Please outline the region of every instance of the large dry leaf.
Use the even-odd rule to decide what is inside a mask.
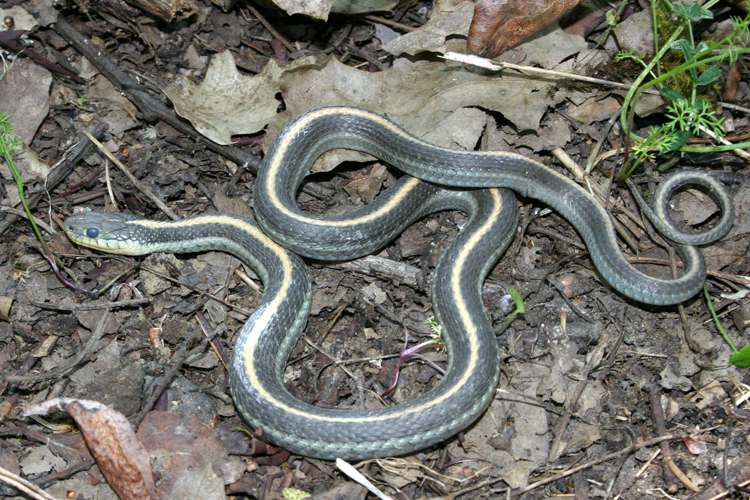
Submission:
[[[5,73],[0,82],[0,111],[10,115],[10,123],[14,130],[14,134],[20,138],[23,144],[23,151],[14,157],[16,167],[25,183],[37,181],[44,178],[49,171],[48,165],[26,146],[31,143],[39,126],[48,114],[49,108],[49,93],[52,77],[49,71],[26,58],[19,58]],[[0,175],[7,180],[6,189],[11,205],[20,204],[20,198],[8,166],[4,159],[0,159]]]
[[[147,414],[139,426],[137,437],[154,458],[153,465],[163,475],[156,489],[162,498],[190,498],[177,493],[186,489],[187,485],[194,484],[196,471],[201,471],[202,478],[214,484],[230,484],[240,479],[245,469],[244,463],[235,457],[230,457],[214,431],[195,417],[174,412],[162,412],[152,411]]]
[[[183,500],[223,500],[227,498],[224,486],[224,481],[214,473],[211,462],[207,461],[201,469],[190,471],[182,471],[175,483],[174,487],[171,492],[171,498]]]
[[[280,90],[280,78],[284,73],[310,61],[306,59],[301,59],[281,69],[273,59],[269,62],[260,74],[251,77],[241,75],[237,69],[231,52],[226,51],[213,56],[203,82],[199,85],[194,84],[191,74],[177,78],[163,89],[172,102],[178,114],[189,120],[198,131],[216,143],[230,145],[232,135],[255,133],[263,129],[268,122],[275,116],[279,103],[275,96]]]
[[[86,443],[108,483],[122,500],[157,500],[149,454],[136,437],[130,424],[123,415],[95,401],[81,400],[69,398],[56,398],[40,404],[28,406],[23,415],[43,415],[60,411],[64,411],[71,415],[78,425],[85,439]]]
[[[453,442],[448,446],[452,456],[460,463],[464,460],[480,471],[483,465],[470,463],[478,457],[501,468],[503,472],[503,480],[513,489],[527,486],[531,474],[546,462],[551,442],[548,417],[544,409],[512,398],[509,400],[495,399],[482,417],[465,432],[465,442],[472,443],[471,447],[464,448],[457,442]],[[537,398],[536,389],[540,372],[545,372],[535,367],[514,372],[513,385],[509,392],[532,399]],[[450,475],[453,471],[449,468],[444,473]],[[514,425],[509,425],[508,421],[513,421]]]
[[[27,58],[20,58],[4,73],[4,77],[0,81],[0,112],[4,112],[10,115],[15,134],[26,144],[30,144],[36,133],[38,127],[48,114],[49,108],[49,92],[52,81],[52,77],[49,71]]]
[[[329,105],[348,105],[370,109],[386,115],[417,136],[444,146],[453,147],[472,147],[478,142],[483,126],[481,121],[477,127],[467,125],[465,120],[454,116],[458,111],[464,118],[462,108],[481,108],[501,113],[520,130],[537,130],[542,116],[548,107],[559,101],[550,93],[553,83],[517,75],[487,76],[469,71],[460,64],[423,61],[414,63],[404,59],[395,60],[393,68],[377,73],[366,73],[342,64],[333,57],[321,63],[299,68],[283,75],[283,94],[287,109],[270,124],[264,146],[268,147],[280,129],[291,119],[312,108]],[[339,155],[329,160],[333,164],[353,157]],[[473,113],[471,119],[481,119]]]

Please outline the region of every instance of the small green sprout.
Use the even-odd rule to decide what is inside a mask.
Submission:
[[[501,329],[496,332],[496,335],[498,335],[504,331],[508,327],[518,314],[522,314],[526,312],[524,303],[522,298],[516,289],[512,288],[508,288],[508,293],[513,299],[516,307],[515,311],[509,315],[506,321]]]
[[[3,111],[0,115],[0,154],[5,160],[9,168],[16,183],[20,198],[22,204],[33,229],[42,247],[44,253],[53,271],[62,282],[73,289],[81,292],[88,293],[88,292],[74,285],[64,278],[60,272],[56,264],[51,251],[47,245],[33,217],[30,209],[25,198],[23,182],[14,161],[14,156],[23,150],[23,144],[20,138],[15,135],[13,126],[10,121],[10,116]]]
[[[83,107],[88,101],[87,97],[82,96],[75,99],[67,99],[65,100],[65,104],[74,104],[79,107]]]
[[[717,327],[734,352],[734,353],[729,359],[730,362],[736,366],[742,368],[750,367],[750,344],[746,345],[742,349],[738,350],[736,346],[721,323],[715,310],[707,288],[704,283],[704,293],[707,303],[709,309]]]

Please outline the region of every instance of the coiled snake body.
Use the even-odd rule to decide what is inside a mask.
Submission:
[[[701,253],[695,247],[675,244],[687,267],[683,275],[673,280],[654,279],[633,268],[620,252],[609,215],[585,190],[561,174],[520,155],[501,152],[468,152],[442,148],[420,140],[384,117],[355,107],[317,108],[298,117],[281,132],[267,154],[256,181],[254,206],[260,227],[250,220],[227,214],[205,215],[173,222],[156,222],[121,214],[84,214],[66,219],[65,227],[72,240],[81,245],[115,253],[141,255],[153,252],[197,252],[214,249],[233,253],[257,271],[265,285],[264,297],[243,328],[235,345],[230,368],[230,387],[237,407],[250,424],[263,430],[276,443],[296,453],[326,459],[358,459],[403,454],[438,443],[466,427],[482,413],[492,399],[499,374],[498,351],[495,336],[481,300],[481,284],[492,265],[512,239],[517,221],[517,204],[511,190],[543,202],[560,213],[579,231],[601,276],[621,294],[641,302],[658,305],[679,304],[698,293],[706,276]],[[445,377],[435,389],[407,404],[382,409],[349,411],[312,407],[292,397],[282,384],[285,364],[306,322],[312,293],[304,262],[294,253],[319,260],[350,259],[379,250],[412,222],[432,212],[451,208],[466,211],[469,221],[442,257],[433,279],[433,304],[450,356]],[[410,174],[379,195],[373,203],[355,213],[333,218],[315,217],[297,209],[295,195],[314,160],[324,152],[337,147],[367,152]],[[704,185],[723,208],[723,218],[710,234],[681,240],[689,244],[699,244],[725,235],[733,221],[732,202],[722,185],[709,176],[694,173],[674,175],[654,197],[655,205],[665,204],[671,192],[686,182]],[[674,241],[684,238],[667,226],[665,230]],[[661,212],[657,216],[672,224]]]

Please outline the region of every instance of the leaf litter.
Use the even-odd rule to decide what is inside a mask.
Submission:
[[[523,295],[537,305],[503,340],[505,375],[496,400],[483,418],[446,448],[455,463],[448,463],[427,451],[408,460],[435,466],[426,475],[389,468],[388,461],[374,474],[398,490],[416,493],[421,482],[435,480],[429,491],[443,493],[502,479],[510,488],[523,489],[554,460],[573,460],[582,452],[596,454],[626,447],[611,429],[619,424],[648,425],[649,411],[639,406],[617,406],[620,401],[637,401],[640,390],[651,385],[650,370],[660,375],[659,384],[678,405],[668,420],[677,422],[691,414],[691,404],[698,400],[702,411],[726,410],[733,391],[699,388],[716,378],[700,365],[706,362],[675,335],[654,339],[650,332],[676,332],[680,327],[672,316],[654,315],[609,296],[599,296],[603,310],[585,296],[575,296],[571,304],[551,292],[534,290],[558,255],[568,253],[553,238],[530,236],[520,253],[534,258],[510,257],[493,272],[494,281],[520,283]],[[273,59],[259,75],[248,77],[238,72],[230,52],[215,53],[202,83],[196,86],[184,77],[168,92],[175,106],[207,138],[229,145],[233,135],[254,134],[265,127],[264,148],[289,119],[313,107],[332,104],[363,106],[384,113],[417,135],[445,146],[471,148],[480,143],[498,149],[545,154],[553,144],[585,156],[587,144],[569,133],[567,120],[548,112],[562,103],[595,103],[612,92],[590,89],[571,91],[557,81],[509,73],[491,74],[428,57],[464,45],[471,2],[437,4],[428,23],[384,45],[391,54],[422,54],[424,58],[396,57],[384,71],[363,72],[332,58],[303,56],[281,68]],[[212,364],[175,383],[166,404],[183,412],[149,412],[138,427],[138,438],[167,482],[157,485],[159,498],[193,498],[200,487],[200,498],[223,498],[225,483],[254,496],[289,472],[259,458],[242,462],[226,454],[229,448],[209,426],[212,415],[232,416],[221,389],[191,399],[211,386],[225,387],[220,365]],[[105,333],[127,332],[120,342],[99,340],[94,358],[103,363],[86,365],[71,379],[79,389],[120,370],[125,349],[137,348],[145,326],[161,314],[190,314],[207,305],[189,287],[173,288],[167,279],[147,277],[146,293],[156,296],[151,310],[117,311],[106,324]],[[376,306],[407,305],[409,320],[425,318],[411,298],[417,289],[362,275],[332,278],[322,269],[314,273],[315,282],[337,285],[316,293],[319,316],[311,318],[310,332],[327,331],[332,312],[353,295],[372,296]],[[590,46],[581,38],[566,33],[554,26],[502,56],[507,60],[568,72],[587,72],[601,61],[586,52]],[[301,366],[299,380],[325,387],[331,380],[331,356],[362,356],[356,345],[348,355],[342,340],[362,324],[378,327],[382,334],[372,337],[392,352],[399,341],[388,344],[388,330],[395,324],[372,316],[368,305],[356,304],[349,326],[341,325],[318,340],[323,353],[298,348],[297,356],[313,358],[312,368]],[[250,309],[258,293],[248,293],[233,272],[231,260],[199,255],[201,264],[186,264],[184,259],[160,256],[145,261],[159,266],[163,275],[185,277]],[[626,343],[635,349],[618,362],[635,371],[622,371],[618,383],[591,381],[576,399],[575,407],[568,407],[585,366],[584,352],[606,331],[616,333],[615,323],[626,330]],[[106,146],[113,152],[130,143],[130,153],[149,170],[179,165],[162,157],[143,135],[133,135],[131,116],[109,114],[115,134]],[[391,178],[378,167],[372,167],[378,180],[372,183],[367,171],[351,174],[344,184],[350,188],[334,200],[357,204],[370,200]],[[78,425],[93,427],[108,451],[129,425],[106,408],[96,408],[92,420]],[[326,464],[292,458],[293,476],[313,491],[334,473]],[[136,351],[126,353],[141,369],[141,384],[151,387],[171,353],[168,349],[159,355]],[[14,332],[32,341],[37,311],[24,295],[16,295]],[[437,378],[426,368],[413,363],[405,368],[395,402],[423,384],[434,384]],[[57,342],[67,355],[80,348],[74,339],[86,339],[97,326],[100,314],[76,312],[75,337]],[[463,216],[443,216],[417,227],[426,240],[446,241]],[[211,299],[210,314],[217,323],[242,324],[242,314],[227,314],[223,303]],[[215,202],[222,211],[231,209],[212,200],[204,201],[194,183],[183,183],[200,212]],[[575,319],[572,306],[597,319],[593,324],[569,318],[566,331],[558,328],[562,310]],[[617,487],[636,498],[649,483],[635,487],[636,477],[624,474]],[[324,20],[331,4],[300,3],[286,9],[305,9]],[[690,339],[717,357],[724,344],[712,344],[696,329]],[[46,301],[69,300],[60,290],[37,283]],[[560,220],[544,213],[534,223],[546,231],[559,229]],[[361,388],[346,382],[333,391],[334,396],[346,398]],[[84,262],[81,275],[96,281],[102,267]],[[720,268],[735,261],[747,246],[745,241],[722,259]],[[238,166],[206,160],[214,175],[219,164],[234,175]],[[312,397],[294,381],[290,390],[305,401]],[[608,468],[593,468],[592,480],[605,481]],[[161,170],[161,186],[182,174]],[[127,469],[141,478],[147,491],[146,473],[133,464]],[[563,415],[572,415],[572,422],[563,430],[555,426]],[[319,171],[352,157],[341,155],[331,159]],[[592,274],[582,266],[575,275],[592,282]],[[266,479],[248,474],[239,480],[243,470],[257,469]],[[90,116],[83,112],[73,116],[80,127]],[[326,205],[313,197],[307,200],[313,209]],[[736,376],[731,370],[722,369],[726,381]],[[202,163],[186,157],[183,166]],[[704,467],[694,464],[693,479]],[[503,316],[490,306],[493,320]],[[61,400],[77,410],[81,403]],[[609,413],[597,403],[607,399]],[[117,490],[118,477],[107,480]],[[128,481],[127,488],[140,484],[138,480]],[[606,115],[581,121],[602,121]],[[102,161],[91,157],[92,168]],[[747,465],[739,458],[738,471]],[[267,449],[270,458],[279,451]],[[118,454],[106,458],[119,462]],[[243,440],[235,431],[232,440]]]

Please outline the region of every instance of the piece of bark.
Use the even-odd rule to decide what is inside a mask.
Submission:
[[[198,5],[192,0],[127,0],[128,3],[137,8],[148,13],[152,16],[169,23],[173,21],[186,19],[194,14],[198,11]]]

